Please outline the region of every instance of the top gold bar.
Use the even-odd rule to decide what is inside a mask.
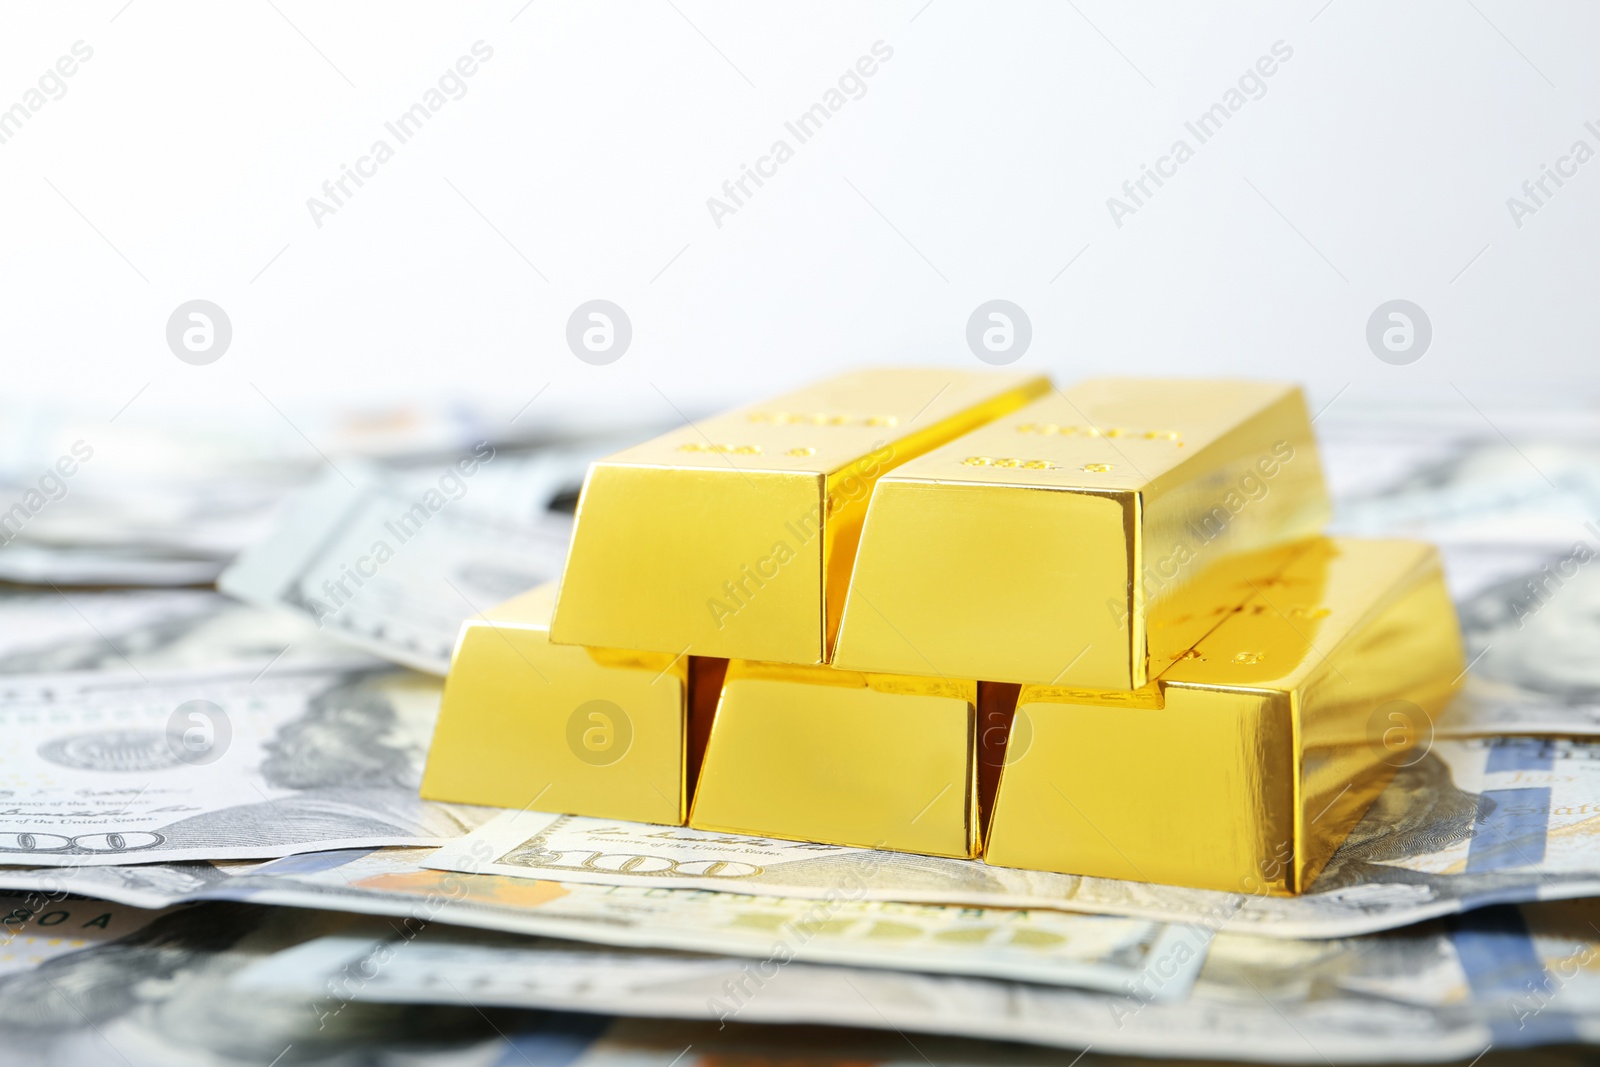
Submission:
[[[832,664],[847,670],[1123,690],[1139,689],[1197,641],[1216,620],[1188,617],[1171,605],[1172,594],[1212,572],[1232,554],[1314,534],[1328,521],[1330,508],[1303,398],[1294,386],[1258,382],[1104,379],[1052,393],[1016,413],[902,466],[877,483],[866,521]]]
[[[827,663],[872,485],[886,471],[1019,408],[1050,389],[1047,377],[1021,373],[892,368],[862,371],[831,378],[775,399],[692,424],[596,462],[587,475],[550,631],[552,642],[801,664]]]

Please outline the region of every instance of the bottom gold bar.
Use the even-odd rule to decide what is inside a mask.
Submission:
[[[858,847],[882,848],[951,857],[975,857],[979,851],[976,683],[841,671],[826,667],[782,665],[734,660],[728,666],[688,824],[695,828]]]
[[[430,800],[552,811],[644,822],[682,824],[698,759],[696,723],[710,716],[702,692],[715,696],[723,661],[552,644],[547,640],[556,587],[552,582],[517,597],[464,624],[454,652],[420,794]]]
[[[1238,892],[1297,893],[1304,891],[1397,767],[1422,757],[1417,750],[1465,669],[1458,626],[1435,550],[1420,543],[1319,538],[1305,543],[1286,567],[1279,552],[1250,584],[1254,592],[1144,690],[1120,694],[1024,685],[1019,697],[984,855],[991,864]]]

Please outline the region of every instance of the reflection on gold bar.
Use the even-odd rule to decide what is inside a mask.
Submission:
[[[1298,388],[1247,382],[1112,379],[1093,381],[1048,396],[955,442],[904,464],[878,481],[868,510],[832,663],[843,669],[1131,690],[1148,683],[1166,650],[1160,637],[1163,606],[1227,555],[1315,534],[1326,521],[1329,507],[1307,413]]]
[[[1014,720],[984,858],[991,864],[1240,892],[1303,892],[1396,769],[1423,757],[1433,722],[1464,670],[1459,631],[1435,550],[1419,543],[1315,538],[1298,547],[1286,567],[1281,552],[1263,566],[1243,604],[1221,606],[1222,621],[1152,684],[1134,693],[1023,686]]]
[[[979,698],[976,683],[921,678],[866,675],[823,667],[797,667],[735,660],[729,663],[688,825],[699,829],[968,858],[978,854],[978,774],[975,709]]]
[[[1045,377],[1016,373],[886,369],[842,375],[767,402],[693,424],[593,464],[584,486],[551,630],[552,640],[562,643],[810,664],[827,662],[870,489],[881,473],[1023,405],[1049,387]]]
[[[554,645],[547,638],[556,586],[549,582],[463,624],[449,672],[421,790],[424,799],[543,810],[655,823],[682,824],[688,805],[686,763],[695,763],[693,714],[692,691],[716,691],[722,664],[657,653],[626,652]]]

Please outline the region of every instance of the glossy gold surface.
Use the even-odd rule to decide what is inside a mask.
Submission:
[[[687,657],[552,645],[547,637],[555,590],[550,582],[463,624],[449,672],[421,790],[424,799],[543,810],[646,822],[682,824],[687,808],[686,765],[693,757],[688,719],[692,667]],[[696,662],[694,673],[708,665]]]
[[[769,401],[693,424],[592,464],[584,487],[551,630],[552,639],[561,643],[806,664],[827,662],[870,490],[884,472],[1023,405],[1049,387],[1044,377],[1019,373],[886,369],[846,374]]]
[[[735,660],[728,666],[688,824],[699,829],[959,857],[976,856],[978,849],[977,684],[911,677],[871,676],[824,667],[797,667]]]
[[[1171,621],[1173,600],[1232,555],[1316,533],[1330,512],[1304,399],[1293,386],[1251,382],[1110,379],[1087,382],[1041,400],[899,467],[878,480],[868,509],[833,660],[840,669],[1129,690],[1140,688],[1165,667],[1161,657],[1188,649],[1192,635]]]
[[[1413,746],[1431,736],[1431,724],[1464,671],[1459,631],[1435,550],[1413,542],[1314,538],[1302,544],[1234,562],[1251,593],[1242,603],[1186,608],[1220,620],[1150,686],[1130,694],[1025,685],[1021,690],[984,855],[992,864],[1241,892],[1299,893],[1306,888],[1396,768],[1419,757]]]

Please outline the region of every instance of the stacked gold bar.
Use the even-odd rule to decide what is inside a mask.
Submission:
[[[1296,388],[1262,383],[1110,380],[1052,393],[1016,413],[898,468],[880,479],[859,549],[834,663],[848,669],[1119,689],[1139,688],[1200,635],[1189,628],[1160,628],[1159,610],[1173,595],[1228,555],[1314,534],[1326,523],[1330,511],[1305,406]]]
[[[1021,690],[986,850],[989,863],[1240,892],[1302,892],[1403,760],[1415,737],[1394,729],[1436,717],[1464,669],[1460,639],[1436,551],[1421,543],[1319,538],[1234,561],[1219,588],[1178,598],[1211,628],[1149,687],[1128,693],[1027,685]]]
[[[1061,392],[1028,375],[888,369],[845,376],[683,429],[594,464],[586,481],[560,592],[541,586],[462,628],[422,791],[432,799],[548,810],[986,861],[1004,865],[1226,889],[1300,892],[1385,782],[1398,753],[1383,708],[1434,715],[1461,675],[1460,638],[1434,553],[1423,545],[1318,538],[1329,507],[1304,402],[1294,387],[1249,383],[1101,380]]]

